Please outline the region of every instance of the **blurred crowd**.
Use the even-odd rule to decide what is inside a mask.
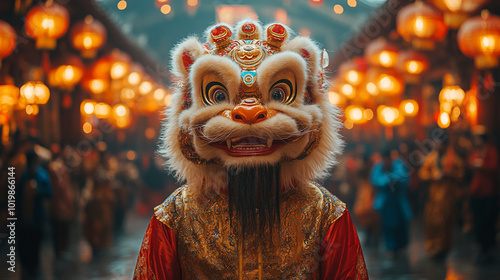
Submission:
[[[383,240],[388,259],[405,253],[411,239],[410,230],[411,222],[420,223],[424,230],[425,250],[429,258],[439,261],[445,260],[448,254],[453,248],[453,232],[461,232],[477,245],[478,252],[473,261],[478,264],[492,263],[497,231],[500,227],[499,216],[499,192],[500,172],[497,146],[488,137],[484,127],[479,126],[470,134],[457,134],[450,135],[445,131],[437,128],[432,131],[427,139],[422,140],[392,141],[375,147],[366,143],[348,143],[339,164],[334,170],[331,179],[326,182],[327,187],[344,201],[353,213],[358,225],[358,231],[363,231],[366,237],[365,246],[378,246],[379,240]]]
[[[46,147],[41,146],[36,139],[19,137],[11,147],[0,146],[0,181],[7,182],[7,167],[15,167],[15,212],[17,219],[16,232],[18,259],[22,269],[22,279],[35,279],[39,274],[41,242],[52,241],[55,258],[77,258],[84,263],[90,261],[93,257],[111,246],[115,235],[123,230],[127,215],[131,210],[146,216],[151,216],[154,207],[162,202],[175,188],[174,180],[164,170],[161,159],[148,154],[139,158],[134,150],[111,152],[103,141],[94,145],[61,147],[56,144]],[[1,231],[5,231],[8,214],[8,203],[6,195],[0,195]],[[7,194],[7,185],[1,184],[1,194]]]
[[[383,240],[388,259],[404,253],[411,240],[410,223],[421,223],[425,232],[425,250],[430,258],[443,261],[453,248],[453,234],[458,230],[469,236],[479,248],[475,263],[492,263],[496,233],[499,229],[498,206],[499,161],[497,148],[488,137],[484,129],[478,127],[472,135],[448,134],[442,129],[433,130],[428,138],[423,140],[394,141],[376,146],[368,143],[348,143],[339,164],[332,171],[331,177],[325,182],[325,186],[347,204],[357,223],[358,231],[365,232],[364,246],[377,246]],[[162,202],[177,186],[175,180],[164,170],[161,158],[144,153],[139,156],[134,150],[114,151],[103,142],[86,146],[60,146],[55,144],[45,148],[32,138],[19,138],[9,147],[0,146],[0,181],[7,181],[7,167],[15,167],[17,238],[19,260],[23,270],[23,279],[34,279],[39,270],[41,243],[50,239],[56,258],[76,258],[86,263],[96,255],[112,245],[115,234],[123,230],[127,215],[132,211],[149,218],[154,207]],[[8,212],[7,196],[0,195],[0,223],[6,223]],[[1,192],[7,194],[7,185],[0,184]],[[7,225],[0,225],[1,230],[5,230]]]

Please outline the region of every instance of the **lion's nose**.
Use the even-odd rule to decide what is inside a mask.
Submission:
[[[267,110],[262,104],[258,102],[254,99],[244,99],[241,103],[233,108],[231,112],[231,117],[233,121],[242,122],[242,123],[251,124],[257,123],[266,119],[267,119]]]

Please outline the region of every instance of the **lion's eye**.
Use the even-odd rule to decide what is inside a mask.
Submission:
[[[291,104],[295,99],[296,92],[293,89],[292,83],[289,80],[285,79],[281,79],[273,84],[270,91],[269,92],[269,99],[275,101],[287,104]]]
[[[215,91],[213,100],[217,103],[221,103],[227,101],[228,99],[228,95],[224,90],[220,89],[216,90],[218,91]]]
[[[285,92],[280,88],[276,88],[271,91],[271,98],[276,101],[282,102],[283,101],[285,96]]]
[[[229,95],[227,90],[223,84],[215,81],[213,82],[208,83],[204,89],[203,96],[203,101],[205,105],[213,105],[229,101]]]

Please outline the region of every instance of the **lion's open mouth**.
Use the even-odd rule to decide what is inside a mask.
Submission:
[[[270,138],[266,138],[254,136],[248,136],[246,137],[240,137],[228,139],[224,142],[210,143],[211,145],[221,149],[227,153],[232,156],[254,156],[265,155],[269,154],[273,152],[277,149],[290,142],[297,141],[300,137],[297,137],[279,140],[274,140]]]

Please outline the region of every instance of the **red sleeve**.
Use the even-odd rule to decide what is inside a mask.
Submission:
[[[321,247],[320,279],[325,280],[336,279],[363,280],[368,279],[367,271],[360,243],[354,226],[352,222],[348,211],[346,209],[342,216],[330,226],[326,234]]]
[[[172,279],[172,280],[181,279],[181,271],[177,254],[177,244],[174,231],[162,223],[153,216],[146,231],[141,247],[134,273],[133,280]]]

